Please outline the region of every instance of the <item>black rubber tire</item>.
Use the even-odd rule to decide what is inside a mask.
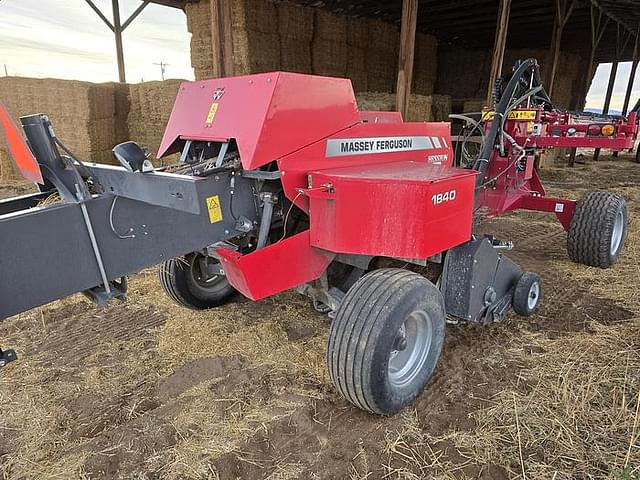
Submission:
[[[523,316],[530,316],[534,314],[539,305],[542,294],[541,281],[538,274],[531,272],[524,272],[517,281],[513,296],[512,305],[515,312]],[[531,296],[534,295],[536,300],[535,304],[529,305],[529,299],[533,297]],[[537,284],[537,289],[533,286]]]
[[[197,310],[209,309],[226,304],[235,296],[236,292],[225,277],[216,282],[210,288],[205,288],[196,282],[191,271],[192,262],[189,256],[168,260],[159,266],[158,274],[161,285],[169,297],[182,306]]]
[[[422,391],[434,372],[444,344],[446,325],[444,300],[440,292],[430,281],[418,274],[403,269],[390,268],[375,270],[360,278],[348,291],[337,311],[331,326],[327,351],[327,364],[331,380],[337,389],[346,399],[359,408],[376,414],[387,415],[393,414],[415,399]],[[430,326],[430,347],[422,362],[417,363],[415,374],[406,385],[398,386],[391,383],[389,377],[389,362],[395,346],[397,332],[413,312],[427,313]]]
[[[627,209],[625,200],[621,195],[608,192],[588,192],[577,204],[575,213],[571,221],[567,239],[567,248],[569,256],[574,262],[594,267],[607,268],[615,264],[623,247],[626,235],[627,219]],[[614,236],[614,226],[619,215],[623,217],[623,232],[617,249],[612,252],[612,243]]]
[[[634,159],[635,159],[635,163],[640,163],[640,142],[636,148],[636,151]]]

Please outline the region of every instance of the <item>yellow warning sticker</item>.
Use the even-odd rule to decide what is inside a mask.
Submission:
[[[535,120],[536,116],[536,110],[515,110],[508,113],[508,119],[513,120]],[[483,121],[491,120],[495,117],[495,112],[491,111],[489,112],[485,112],[482,117]]]
[[[210,221],[210,223],[217,223],[223,219],[219,196],[217,195],[206,198],[206,203]]]
[[[217,102],[213,102],[210,108],[207,116],[206,123],[209,124],[213,123],[218,107],[219,104]]]

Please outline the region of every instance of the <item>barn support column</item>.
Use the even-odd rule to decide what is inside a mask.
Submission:
[[[112,0],[113,25],[105,16],[98,7],[94,4],[92,0],[84,0],[94,11],[99,17],[115,35],[116,50],[119,78],[119,82],[124,83],[126,80],[122,33],[144,9],[151,1],[144,0],[138,7],[128,18],[124,23],[121,23],[119,4],[119,0]]]
[[[547,91],[550,97],[552,96],[553,88],[561,47],[562,34],[567,22],[571,15],[575,5],[575,0],[556,0],[556,13],[549,55],[547,82]]]
[[[396,94],[396,108],[402,115],[406,119],[408,115],[409,103],[412,83],[415,48],[415,42],[417,18],[418,4],[418,0],[403,0],[400,41]]]
[[[234,74],[232,31],[232,23],[231,0],[210,0],[211,18],[211,27],[213,66],[213,74],[214,78],[229,76]]]
[[[591,28],[591,44],[590,55],[587,67],[587,73],[585,77],[585,84],[584,89],[585,95],[585,99],[582,105],[583,108],[593,78],[595,65],[595,57],[597,49],[603,36],[609,21],[609,17],[603,15],[602,11],[591,4],[590,8]]]
[[[605,116],[609,113],[611,101],[619,64],[619,58],[626,47],[631,34],[629,34],[621,45],[621,33],[620,31],[621,25],[617,23],[616,34],[615,54],[609,77],[607,89],[602,112]],[[600,152],[600,148],[594,150],[594,160],[598,160]],[[614,152],[614,156],[617,156],[617,152]]]
[[[636,33],[633,53],[632,58],[632,64],[631,69],[624,100],[622,112],[622,115],[626,115],[628,112],[631,94],[637,71],[639,60],[638,44],[639,40],[640,32],[640,27]]]
[[[494,43],[492,63],[490,72],[487,96],[487,105],[491,105],[493,88],[496,81],[501,75],[507,36],[510,11],[511,0],[500,0],[498,15],[498,21]]]

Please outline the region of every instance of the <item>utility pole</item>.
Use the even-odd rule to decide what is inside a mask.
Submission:
[[[159,65],[161,70],[161,77],[164,82],[165,78],[165,75],[166,67],[170,65],[170,64],[160,61],[159,63],[152,63],[155,65]]]
[[[9,76],[8,73],[7,65],[5,62],[4,66],[5,76],[7,77]]]

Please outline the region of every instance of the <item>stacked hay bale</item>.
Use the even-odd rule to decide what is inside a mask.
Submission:
[[[114,162],[110,149],[118,142],[115,125],[116,111],[114,88],[112,84],[95,84],[86,82],[50,79],[41,79],[10,77],[0,78],[0,97],[18,125],[20,116],[36,113],[45,113],[49,115],[57,135],[65,145],[81,159],[99,162]],[[4,144],[0,141],[0,178],[19,178],[19,173],[15,169]]]
[[[232,27],[235,75],[242,74],[255,73],[278,70],[280,66],[280,39],[278,33],[278,16],[275,4],[270,1],[262,0],[237,0],[232,3]]]
[[[451,111],[451,100],[449,96],[443,95],[431,95],[427,96],[423,95],[411,94],[409,101],[409,107],[408,114],[405,120],[414,122],[427,121],[449,121],[448,117]],[[356,94],[357,105],[360,111],[396,111],[396,94],[377,92],[362,92]]]
[[[437,51],[438,47],[436,38],[428,34],[417,33],[414,57],[413,90],[416,94],[429,95],[434,92],[437,70]]]
[[[351,79],[353,86],[355,92],[366,92],[368,88],[367,77],[367,63],[366,63],[368,43],[368,23],[365,19],[350,17],[347,20],[347,68],[346,73],[347,77]]]
[[[280,67],[282,70],[302,73],[312,73],[312,56],[311,52],[312,48],[311,44],[314,32],[314,10],[291,2],[276,3],[278,22],[278,28],[280,47]]]
[[[399,49],[399,33],[398,29],[395,25],[375,19],[368,19],[368,47],[366,59],[367,81],[367,86],[370,91],[381,92],[393,92],[395,89]]]
[[[181,80],[168,80],[166,81],[156,81],[130,85],[130,108],[128,120],[129,135],[131,139],[148,148],[151,155],[151,159],[156,166],[162,163],[156,157],[178,90]]]
[[[191,58],[191,64],[194,69],[196,79],[213,78],[213,50],[211,34],[211,13],[209,1],[199,1],[201,2],[186,3],[185,7],[185,11],[187,18],[187,25],[188,31],[192,34],[190,46]]]
[[[313,73],[323,75],[341,77],[345,77],[347,72],[347,18],[344,16],[338,16],[323,10],[315,10],[314,32],[312,46],[312,65]]]

